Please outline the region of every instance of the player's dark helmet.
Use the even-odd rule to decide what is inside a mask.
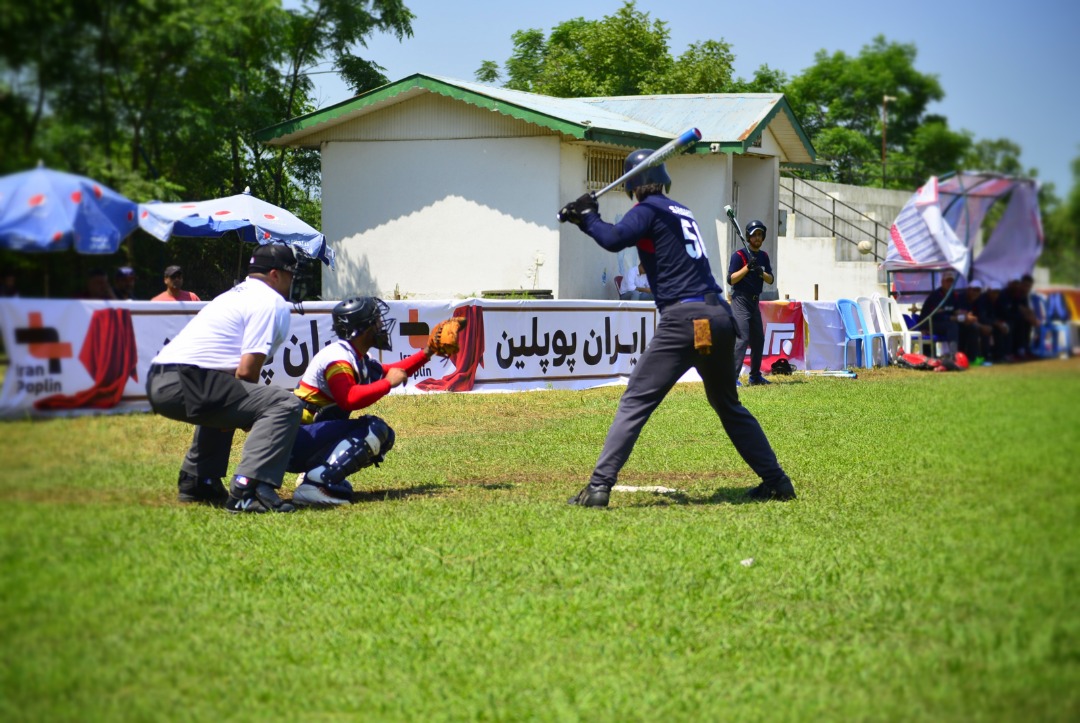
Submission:
[[[746,237],[748,241],[753,233],[759,230],[764,234],[766,233],[767,229],[763,222],[759,220],[751,220],[746,227]]]
[[[362,334],[372,327],[376,328],[374,347],[388,352],[393,348],[390,335],[396,323],[395,319],[388,318],[389,306],[379,298],[354,296],[339,302],[332,311],[333,329],[340,339],[350,340]]]
[[[652,184],[661,184],[666,190],[670,189],[671,179],[666,170],[665,164],[661,163],[645,170],[636,176],[625,181],[624,186],[628,196],[633,197],[635,190],[642,186]],[[655,151],[648,149],[638,149],[629,154],[626,158],[624,164],[624,173],[628,172],[639,165]]]

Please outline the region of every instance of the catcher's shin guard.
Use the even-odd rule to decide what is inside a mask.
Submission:
[[[323,463],[305,472],[305,482],[325,486],[339,484],[355,471],[382,461],[386,452],[392,447],[394,440],[393,430],[382,420],[376,417],[371,417],[366,436],[349,436],[329,446]]]

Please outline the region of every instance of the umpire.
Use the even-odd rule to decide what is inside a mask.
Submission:
[[[604,249],[615,252],[635,245],[646,270],[661,317],[652,340],[631,374],[589,483],[569,502],[590,507],[607,507],[610,493],[646,422],[671,388],[690,367],[698,369],[709,402],[738,453],[763,481],[748,493],[753,500],[795,499],[793,485],[779,464],[765,434],[755,418],[739,401],[731,366],[735,337],[730,308],[722,298],[721,290],[711,272],[698,225],[690,209],[664,196],[672,182],[663,163],[627,180],[624,188],[638,201],[616,225],[601,220],[596,200],[588,193],[566,206],[560,216],[579,226]],[[625,160],[625,171],[633,169],[652,153],[646,149],[632,152]]]
[[[164,417],[196,425],[192,443],[181,465],[178,484],[180,501],[224,505],[231,512],[292,512],[295,506],[277,496],[303,412],[303,404],[289,389],[260,384],[260,370],[285,340],[290,326],[290,307],[286,300],[290,295],[297,266],[296,256],[286,244],[270,244],[257,247],[251,257],[246,280],[208,303],[152,361],[147,381],[147,392],[153,410]],[[227,493],[220,479],[226,475],[235,428],[249,429],[241,458]]]
[[[763,321],[760,313],[759,300],[764,284],[774,282],[769,255],[761,249],[766,235],[766,226],[759,220],[753,220],[746,225],[746,236],[751,254],[740,248],[729,258],[728,281],[731,287],[731,304],[737,337],[734,352],[735,373],[737,377],[741,374],[748,345],[751,353],[749,380],[750,386],[770,384],[761,374],[761,365],[764,342]]]

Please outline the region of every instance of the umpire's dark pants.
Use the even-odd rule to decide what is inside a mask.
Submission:
[[[757,377],[761,375],[761,365],[764,340],[763,324],[760,309],[758,295],[750,295],[733,292],[731,305],[733,318],[737,336],[734,347],[734,364],[736,377],[741,374],[748,345],[751,353],[750,376]]]
[[[235,428],[250,429],[235,473],[277,487],[281,486],[303,411],[302,401],[288,389],[243,381],[226,372],[200,370],[182,365],[153,365],[146,381],[148,396],[154,412],[168,418],[196,425],[191,445],[181,465],[181,470],[199,478],[222,478],[226,476]]]
[[[591,478],[592,484],[613,486],[621,469],[627,460],[647,420],[672,387],[690,367],[695,367],[703,381],[707,398],[736,450],[755,473],[768,483],[783,479],[784,474],[765,435],[756,419],[739,401],[731,364],[735,335],[730,306],[719,298],[714,304],[695,302],[673,304],[664,308],[654,337],[632,373]],[[695,351],[693,320],[708,318],[712,337],[712,352],[705,356]]]

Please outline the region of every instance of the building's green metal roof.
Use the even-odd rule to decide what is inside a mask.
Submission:
[[[328,107],[256,132],[256,139],[271,145],[305,146],[305,138],[422,93],[433,93],[511,117],[573,138],[630,147],[658,147],[690,127],[697,127],[703,134],[695,152],[708,153],[711,145],[725,152],[746,153],[769,125],[790,163],[812,163],[814,150],[782,94],[713,94],[595,98],[556,98],[426,74],[416,74]]]

